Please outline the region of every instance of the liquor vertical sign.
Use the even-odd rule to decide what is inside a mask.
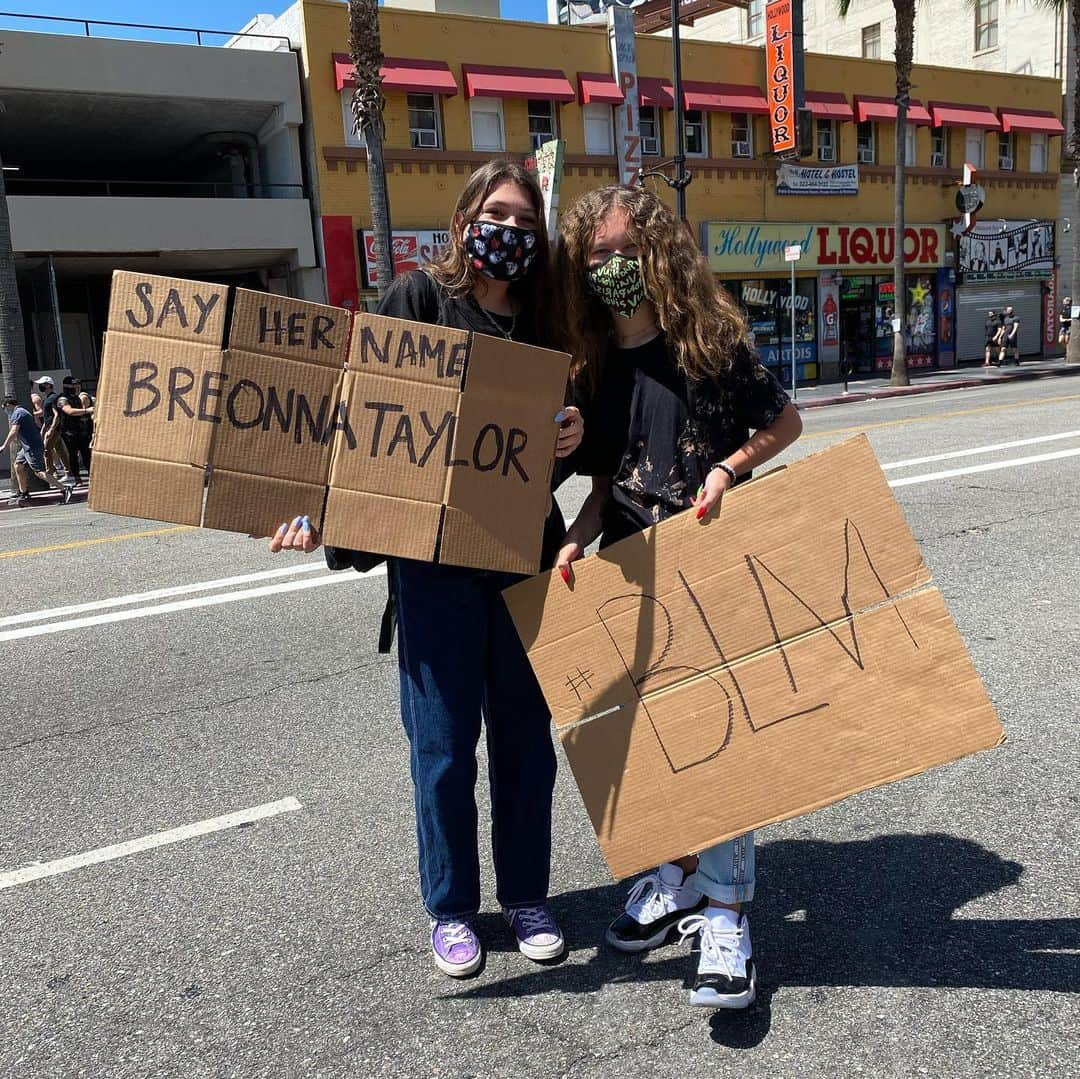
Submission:
[[[766,88],[769,110],[772,152],[782,158],[797,157],[799,144],[798,110],[803,96],[802,77],[802,0],[771,0],[766,5],[765,57],[766,73]]]
[[[613,73],[624,99],[623,104],[615,106],[616,130],[616,152],[619,170],[619,183],[626,186],[636,186],[642,161],[641,139],[639,125],[639,92],[636,61],[636,45],[634,33],[634,14],[629,8],[614,5],[608,9],[608,35],[611,50]]]

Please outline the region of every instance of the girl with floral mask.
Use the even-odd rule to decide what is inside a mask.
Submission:
[[[775,378],[756,361],[745,317],[715,280],[705,258],[682,223],[652,191],[609,186],[586,195],[570,208],[562,222],[559,264],[567,337],[563,346],[575,356],[575,382],[587,418],[587,435],[574,463],[580,473],[593,476],[593,489],[567,535],[556,565],[570,584],[573,563],[598,536],[604,546],[691,508],[700,520],[719,510],[724,492],[792,443],[802,430],[800,416]],[[701,951],[690,997],[693,1004],[717,1008],[744,1008],[754,1000],[756,982],[747,917],[740,908],[754,893],[753,835],[749,834],[663,865],[633,885],[622,913],[611,923],[605,938],[612,947],[631,954],[659,946],[677,929],[683,940],[700,933]]]
[[[430,922],[430,940],[435,966],[452,977],[468,976],[480,967],[484,952],[473,921],[481,903],[476,801],[476,748],[484,718],[492,808],[492,842],[497,898],[520,951],[535,961],[554,959],[564,951],[564,940],[548,906],[552,797],[556,768],[546,705],[500,594],[518,577],[393,557],[387,566],[397,615],[401,713],[410,746],[415,798],[421,891]],[[475,172],[464,187],[450,220],[450,246],[428,266],[396,278],[379,305],[380,314],[542,345],[552,345],[539,310],[549,291],[549,251],[540,192],[532,176],[514,162],[493,161]],[[315,550],[320,538],[307,520],[282,524],[270,549]],[[580,443],[583,429],[579,410],[568,406],[551,419],[558,428],[556,457],[566,457]],[[551,567],[565,529],[555,499],[545,525],[543,564]],[[330,548],[326,557],[332,568],[371,566],[371,556]]]

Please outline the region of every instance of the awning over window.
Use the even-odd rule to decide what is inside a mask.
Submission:
[[[769,111],[764,92],[758,86],[689,81],[685,81],[683,85],[684,108],[708,111],[767,115]]]
[[[931,102],[930,107],[933,126],[947,126],[993,130],[1000,130],[1002,125],[993,111],[989,106]]]
[[[658,78],[646,77],[639,77],[638,81],[640,105],[648,107],[656,107],[668,109],[674,109],[673,91],[670,83]]]
[[[391,92],[431,93],[454,97],[458,92],[458,87],[448,64],[438,60],[425,60],[385,57],[381,69],[383,90]],[[336,87],[338,91],[346,87],[355,87],[356,81],[352,58],[345,54],[334,54],[333,58]]]
[[[464,64],[462,68],[467,97],[532,98],[567,102],[574,101],[577,95],[562,71],[555,69],[537,69]]]
[[[1042,133],[1059,136],[1064,135],[1065,130],[1061,122],[1053,113],[1040,111],[1007,109],[1001,108],[998,113],[1004,132],[1017,131],[1024,131],[1032,133]]]
[[[890,122],[895,123],[897,115],[897,106],[894,98],[867,96],[860,95],[855,98],[855,117],[858,122]],[[909,104],[907,115],[907,122],[916,125],[932,126],[933,122],[930,112],[917,100],[912,99]]]
[[[805,105],[816,119],[830,119],[842,122],[848,122],[854,120],[854,112],[843,93],[822,91],[805,91]]]
[[[619,105],[624,102],[625,97],[614,78],[610,74],[578,72],[579,100],[581,104],[589,104],[593,103]]]

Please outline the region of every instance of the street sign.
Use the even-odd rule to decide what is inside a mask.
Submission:
[[[784,249],[784,260],[790,262],[798,261],[801,257],[802,253],[802,246],[799,244],[786,245]]]

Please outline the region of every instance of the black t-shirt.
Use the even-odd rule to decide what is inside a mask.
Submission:
[[[759,364],[748,346],[740,347],[727,371],[712,382],[692,383],[672,360],[664,334],[649,342],[634,349],[610,348],[596,394],[585,410],[585,441],[574,463],[581,474],[613,477],[612,496],[605,507],[602,545],[607,545],[688,508],[711,467],[740,448],[750,438],[750,431],[770,427],[791,400],[774,376]]]
[[[485,311],[471,294],[458,298],[451,297],[427,272],[417,270],[396,278],[379,304],[378,313],[386,316],[451,327],[497,337],[508,337],[520,343],[539,345],[543,343],[528,328],[524,320]],[[565,533],[564,519],[553,496],[544,527],[541,568],[546,569],[553,565]],[[557,468],[553,477],[553,487],[557,485],[563,471]]]
[[[1001,326],[1001,322],[996,316],[986,319],[985,326],[985,335],[988,342],[993,341]]]
[[[56,412],[57,404],[60,394],[54,389],[44,396],[43,401],[43,429],[47,430],[53,422],[53,418]]]
[[[1005,332],[1004,339],[1004,343],[1010,346],[1018,342],[1019,324],[1019,319],[1014,315],[1005,315],[1002,322]],[[1015,328],[1015,335],[1013,332]]]
[[[76,435],[81,433],[83,426],[83,416],[72,416],[63,411],[63,406],[67,405],[75,409],[83,409],[81,400],[76,390],[64,388],[58,398],[57,407],[60,412],[60,423],[62,433],[66,435]]]

